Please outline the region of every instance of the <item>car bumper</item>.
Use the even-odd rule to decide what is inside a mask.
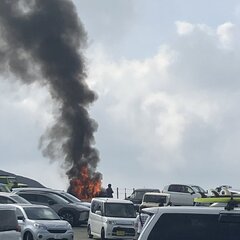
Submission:
[[[52,233],[47,231],[43,231],[36,234],[38,236],[36,236],[37,238],[36,239],[42,240],[46,240],[50,239],[52,240],[59,239],[57,240],[61,239],[72,240],[74,239],[74,232],[69,230],[64,233],[56,232],[57,233]]]

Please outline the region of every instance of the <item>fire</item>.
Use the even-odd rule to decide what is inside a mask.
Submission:
[[[81,170],[80,171],[80,177],[78,178],[74,178],[70,180],[70,186],[68,191],[77,197],[82,200],[89,200],[94,197],[98,195],[101,191],[101,179],[98,177],[91,177],[89,173],[89,170],[87,166],[83,166]]]

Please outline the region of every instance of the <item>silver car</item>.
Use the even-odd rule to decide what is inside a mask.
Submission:
[[[15,205],[17,214],[18,222],[21,228],[21,234],[23,240],[40,240],[38,239],[44,240],[53,239],[51,240],[57,239],[74,240],[74,234],[73,230],[71,226],[67,221],[63,220],[50,208],[46,206],[40,205],[27,204],[21,205],[17,204],[19,205]]]

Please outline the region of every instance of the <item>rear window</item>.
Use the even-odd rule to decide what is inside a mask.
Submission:
[[[145,195],[144,198],[143,202],[144,200],[144,202],[155,203],[166,203],[166,196],[156,195]]]
[[[178,239],[191,240],[239,240],[240,232],[240,221],[219,221],[219,215],[187,214],[163,214],[158,220],[151,232],[147,240],[159,240],[157,239],[166,240],[174,240]]]
[[[18,223],[17,222],[16,214],[15,210],[11,210],[7,209],[6,210],[1,209],[0,212],[0,232],[13,230],[17,230]]]

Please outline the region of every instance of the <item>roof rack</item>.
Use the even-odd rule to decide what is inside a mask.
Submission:
[[[216,203],[226,203],[225,209],[228,210],[233,210],[240,202],[240,195],[236,195],[230,194],[232,195],[223,195],[218,197],[212,196],[214,197],[197,198],[194,198],[194,202],[196,203],[200,203],[204,204],[209,203],[209,204]]]

